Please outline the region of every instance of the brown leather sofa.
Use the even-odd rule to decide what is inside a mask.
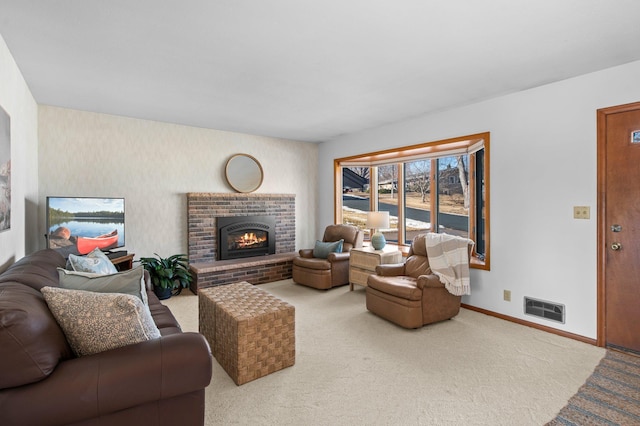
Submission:
[[[350,249],[362,247],[364,236],[363,232],[353,225],[328,225],[323,236],[322,242],[334,242],[344,239],[342,253],[330,253],[326,259],[314,257],[314,249],[301,249],[298,256],[293,259],[292,276],[294,282],[318,289],[328,289],[349,283],[349,269]]]
[[[366,296],[366,308],[371,312],[396,324],[406,328],[418,328],[425,325],[453,318],[460,312],[461,296],[456,296],[450,293],[436,275],[432,273],[427,256],[426,241],[425,235],[421,234],[414,238],[405,263],[397,264],[377,265],[376,273],[369,276],[367,281]]]
[[[58,286],[58,274],[56,268],[65,266],[65,259],[54,250],[43,250],[25,257],[0,274],[0,394],[0,425],[14,425],[200,425],[204,424],[204,389],[210,382],[212,371],[212,360],[209,347],[203,336],[197,333],[184,333],[168,308],[161,304],[148,285],[147,292],[151,314],[161,334],[160,338],[83,357],[75,357],[39,290],[45,286]]]

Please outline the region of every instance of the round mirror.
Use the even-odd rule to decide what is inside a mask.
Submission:
[[[226,178],[230,186],[235,190],[239,192],[246,193],[252,192],[256,190],[261,186],[263,179],[263,171],[259,162],[252,156],[245,154],[236,154],[227,161],[226,168]]]

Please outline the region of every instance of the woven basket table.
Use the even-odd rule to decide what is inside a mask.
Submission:
[[[230,284],[200,289],[198,293],[199,307],[199,330],[209,342],[215,358],[238,386],[295,364],[295,307],[246,281]]]

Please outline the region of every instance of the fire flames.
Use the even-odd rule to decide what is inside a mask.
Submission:
[[[266,242],[266,236],[259,237],[253,232],[249,232],[244,234],[237,237],[235,241],[237,248],[247,248]]]

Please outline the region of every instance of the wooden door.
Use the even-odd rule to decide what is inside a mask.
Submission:
[[[640,353],[640,103],[636,103],[598,110],[598,261],[598,287],[599,291],[598,306],[598,345]]]

